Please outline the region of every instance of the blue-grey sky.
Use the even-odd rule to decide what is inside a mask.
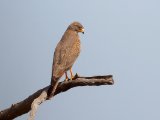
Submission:
[[[45,102],[40,106],[36,115],[36,120],[76,120],[135,120],[160,120],[160,107],[159,103],[160,99],[160,81],[159,77],[160,71],[160,7],[160,1],[156,0],[99,0],[95,1],[91,0],[79,0],[81,1],[71,0],[64,1],[46,0],[0,0],[0,110],[8,107],[13,103],[21,101],[39,89],[49,85],[50,81],[52,61],[55,47],[69,24],[74,21],[78,21],[82,23],[85,28],[85,35],[80,34],[82,46],[82,50],[78,59],[74,65],[73,70],[83,76],[101,75],[112,74],[114,77],[115,85],[111,86],[89,87],[78,87],[58,95],[52,100]],[[28,119],[28,114],[27,114],[15,119],[17,120]]]

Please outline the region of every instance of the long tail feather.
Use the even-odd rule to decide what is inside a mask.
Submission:
[[[54,94],[58,85],[58,82],[59,78],[53,77],[51,79],[51,84],[48,90],[47,95],[47,99],[50,99]]]

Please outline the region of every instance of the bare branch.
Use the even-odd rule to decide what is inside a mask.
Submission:
[[[40,104],[44,101],[46,100],[47,96],[47,91],[49,87],[50,86],[44,87],[46,88],[41,89],[34,93],[24,100],[15,104],[11,104],[13,105],[11,107],[4,110],[0,111],[0,120],[11,120],[23,114],[27,113],[31,110],[31,106],[33,111],[34,108],[34,112],[36,111],[35,106]],[[83,86],[91,86],[108,85],[113,85],[114,83],[113,78],[112,80],[112,75],[108,75],[106,76],[102,76],[84,77],[80,77],[74,78],[76,79],[71,81],[65,82],[66,81],[61,82],[60,81],[56,90],[55,95],[60,94],[58,93],[64,92],[74,87]],[[31,114],[29,115],[34,117],[35,113],[29,113]],[[36,99],[37,98],[39,99]],[[35,103],[37,104],[34,104]]]
[[[40,104],[44,102],[46,99],[47,94],[46,91],[43,91],[39,97],[33,100],[35,101],[32,102],[30,114],[28,120],[34,120],[36,112]]]

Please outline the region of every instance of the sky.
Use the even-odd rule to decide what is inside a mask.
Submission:
[[[81,53],[73,68],[74,73],[77,73],[82,76],[106,75],[112,74],[115,82],[115,84],[111,86],[85,87],[77,87],[63,93],[57,95],[53,100],[47,101],[40,105],[36,115],[36,120],[58,120],[76,120],[140,120],[160,120],[160,107],[159,103],[160,99],[160,81],[159,77],[160,71],[160,14],[160,1],[156,0],[99,0],[95,1],[89,0],[69,0],[65,1],[45,0],[0,0],[0,110],[4,109],[10,106],[11,104],[19,102],[40,89],[50,84],[51,72],[54,49],[69,24],[74,21],[78,21],[85,27],[85,34],[79,34],[81,39]],[[26,114],[15,119],[17,120],[23,120],[28,118],[28,114]]]

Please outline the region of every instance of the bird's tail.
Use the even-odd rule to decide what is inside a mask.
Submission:
[[[55,93],[56,89],[58,85],[58,80],[60,79],[53,76],[51,79],[51,84],[47,92],[47,99],[50,99]]]

